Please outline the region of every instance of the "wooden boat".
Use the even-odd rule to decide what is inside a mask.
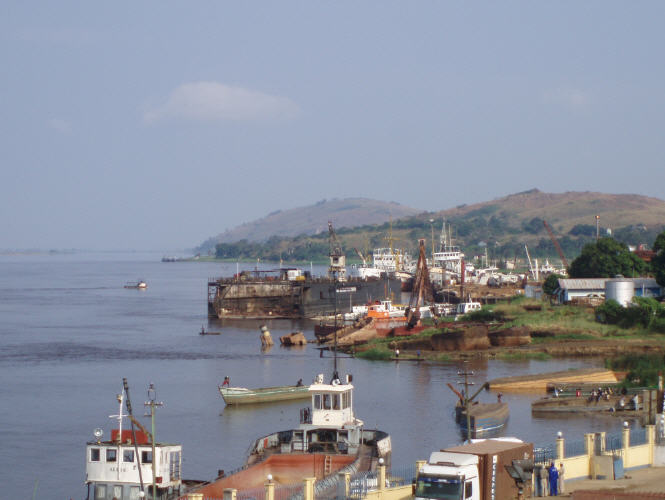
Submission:
[[[457,423],[459,424],[463,434],[469,438],[475,438],[484,437],[498,433],[505,425],[509,417],[509,409],[507,403],[476,403],[469,405],[470,411],[470,427],[471,429],[470,436],[467,430],[467,412],[464,406],[458,402],[455,409]]]
[[[251,389],[240,387],[219,386],[220,393],[227,405],[243,404],[264,403],[275,402],[289,400],[303,400],[310,399],[309,388],[308,384],[299,386],[280,386]]]

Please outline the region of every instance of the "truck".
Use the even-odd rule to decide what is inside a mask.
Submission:
[[[530,486],[530,481],[522,481],[515,473],[515,464],[520,472],[527,471],[530,477],[529,464],[533,465],[533,445],[514,438],[498,438],[492,439],[473,440],[470,444],[451,447],[432,453],[427,463],[419,469],[417,476],[414,495],[416,499],[459,500],[504,500],[515,499],[523,493],[522,488],[525,484]]]

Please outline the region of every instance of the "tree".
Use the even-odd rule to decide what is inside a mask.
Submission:
[[[571,278],[594,278],[613,277],[617,275],[632,277],[644,275],[647,270],[647,266],[645,262],[630,251],[626,245],[608,237],[600,239],[595,243],[585,245],[580,256],[575,259],[570,265],[569,274]],[[665,246],[665,235],[662,242]]]
[[[658,284],[665,287],[665,231],[658,235],[653,246],[653,250],[657,253],[652,259],[651,264]]]
[[[564,276],[555,273],[551,273],[553,274],[548,275],[546,279],[544,280],[542,289],[545,294],[552,296],[558,287],[558,280]]]

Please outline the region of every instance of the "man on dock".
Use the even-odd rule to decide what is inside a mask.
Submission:
[[[553,461],[551,464],[548,472],[549,474],[549,492],[550,496],[558,496],[558,471]]]

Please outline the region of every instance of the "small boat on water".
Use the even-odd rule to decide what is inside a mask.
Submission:
[[[219,392],[227,405],[266,403],[291,400],[303,400],[310,399],[309,386],[305,385],[283,386],[270,387],[250,389],[241,387],[231,387],[220,384]]]
[[[481,391],[489,389],[489,383],[485,381],[474,394],[469,396],[469,383],[468,376],[474,374],[466,369],[457,374],[464,377],[464,390],[462,394],[449,383],[447,385],[459,398],[455,408],[455,419],[460,428],[465,439],[472,439],[484,437],[495,436],[502,431],[509,418],[509,409],[507,403],[501,401],[502,394],[497,394],[497,403],[483,403],[474,401]]]
[[[144,280],[139,280],[135,283],[128,283],[124,285],[124,288],[129,289],[147,289],[147,284]]]
[[[198,333],[201,335],[220,335],[221,333],[222,332],[212,331],[206,331],[204,327],[202,325],[201,331]]]

